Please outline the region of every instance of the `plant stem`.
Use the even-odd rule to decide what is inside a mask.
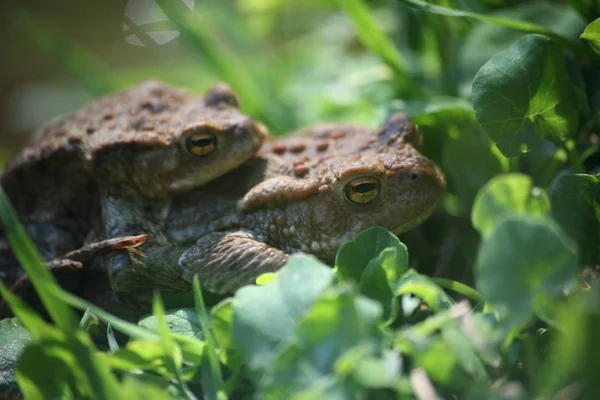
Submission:
[[[466,285],[459,282],[447,279],[441,278],[432,278],[435,283],[444,288],[452,290],[467,297],[476,302],[479,302],[483,300],[482,296],[479,292],[472,288]]]

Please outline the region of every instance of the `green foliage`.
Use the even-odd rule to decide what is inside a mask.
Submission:
[[[600,17],[588,25],[581,36],[581,38],[587,40],[592,48],[593,48],[595,52],[600,54]]]
[[[531,179],[528,175],[515,173],[511,174],[499,175],[490,180],[479,192],[472,211],[472,218],[473,226],[483,235],[487,235],[498,221],[500,219],[509,215],[545,215],[550,213],[550,201],[547,195],[543,189],[532,187]]]
[[[564,234],[556,224],[548,220],[529,217],[519,217],[513,216],[499,221],[482,243],[476,265],[477,278],[476,287],[490,303],[507,321],[511,325],[524,324],[528,319],[535,306],[540,307],[550,300],[561,298],[564,292],[572,287],[577,274],[578,256],[576,247]]]
[[[552,205],[552,213],[555,219],[572,238],[577,242],[582,260],[587,265],[596,265],[600,263],[600,179],[596,176],[581,174],[566,174],[559,174],[549,188]]]
[[[424,11],[430,12],[441,15],[470,18],[499,25],[508,28],[523,32],[535,34],[542,34],[556,41],[566,48],[584,53],[586,48],[583,48],[577,43],[538,25],[529,22],[495,17],[485,15],[431,4],[423,0],[399,0]]]
[[[559,46],[548,38],[540,35],[529,35],[519,40],[507,50],[495,56],[480,69],[473,82],[473,105],[476,112],[478,121],[494,141],[500,150],[508,157],[516,156],[523,150],[541,153],[545,140],[558,142],[571,136],[578,128],[578,113],[573,82],[570,77],[565,59]]]
[[[340,247],[333,269],[308,255],[293,255],[285,267],[207,308],[198,282],[168,310],[156,295],[152,313],[133,325],[61,289],[44,266],[0,190],[0,221],[51,320],[46,321],[1,285],[0,292],[17,318],[0,321],[0,391],[22,393],[28,398],[335,398],[437,398],[500,399],[597,397],[599,364],[600,200],[598,133],[600,126],[598,0],[557,2],[496,0],[394,1],[241,0],[234,2],[205,1],[192,12],[169,1],[157,1],[168,20],[153,27],[177,30],[191,57],[175,69],[173,61],[111,71],[49,21],[19,9],[17,29],[92,92],[105,93],[146,76],[202,90],[218,79],[227,81],[239,92],[244,110],[262,120],[276,134],[329,119],[377,125],[390,112],[405,111],[423,133],[422,153],[438,164],[447,176],[447,191],[432,218],[421,227],[399,238],[379,227],[368,229]],[[91,341],[102,336],[106,325],[106,344]],[[86,313],[78,324],[73,308]]]
[[[174,312],[169,312],[165,315],[165,319],[171,331],[185,336],[201,340],[203,338],[200,324],[197,317],[195,309],[189,308],[185,308],[181,309],[178,309]],[[138,325],[145,327],[152,330],[157,330],[157,318],[153,315],[144,318],[139,321]]]
[[[3,392],[13,392],[17,391],[15,372],[18,359],[25,347],[31,340],[31,335],[28,331],[17,318],[11,318],[0,321],[0,386]]]
[[[372,229],[359,234],[355,239],[348,242],[341,246],[336,257],[335,266],[336,264],[338,274],[345,279],[351,279],[356,282],[360,282],[364,274],[372,274],[372,269],[379,268],[388,276],[392,282],[396,281],[399,277],[391,275],[396,274],[395,268],[385,267],[391,264],[392,266],[402,265],[406,269],[408,266],[408,254],[405,246],[400,242],[398,238],[383,230],[378,230]],[[385,254],[384,258],[379,258],[378,255],[383,255],[381,251],[387,248],[395,249]]]
[[[414,92],[415,88],[412,80],[405,60],[390,40],[379,28],[376,21],[369,12],[362,0],[338,0],[339,5],[346,10],[355,25],[358,36],[363,43],[367,47],[381,58],[389,67],[393,71],[394,77],[398,82],[399,88],[411,88]]]
[[[272,97],[273,93],[269,93],[268,86],[264,85],[245,65],[241,59],[223,43],[215,38],[216,27],[211,25],[211,18],[198,13],[191,15],[184,12],[185,8],[175,5],[175,3],[163,0],[156,1],[165,13],[176,26],[192,46],[197,47],[200,53],[206,56],[208,62],[214,70],[219,71],[223,78],[233,86],[244,100],[245,106],[249,113],[256,115],[269,124],[278,132],[290,127],[288,120],[292,117],[278,99]]]
[[[296,256],[291,259],[286,269],[282,271],[274,281],[264,287],[248,287],[241,289],[233,299],[232,306],[234,315],[231,328],[232,342],[239,350],[242,356],[248,363],[250,370],[263,372],[276,354],[278,345],[292,337],[295,327],[299,319],[330,283],[332,276],[331,270],[310,257],[302,256]],[[270,325],[270,329],[263,328]]]
[[[567,0],[568,4],[575,9],[588,21],[593,21],[600,17],[600,2],[597,0]]]

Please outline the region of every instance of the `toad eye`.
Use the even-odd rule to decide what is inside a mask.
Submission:
[[[345,189],[345,197],[351,202],[357,204],[367,204],[373,202],[377,197],[380,191],[380,183],[376,178],[368,177],[361,177],[353,180],[346,184]]]
[[[185,138],[185,146],[187,150],[191,155],[196,156],[206,156],[212,154],[216,149],[216,135],[213,133],[195,133]]]

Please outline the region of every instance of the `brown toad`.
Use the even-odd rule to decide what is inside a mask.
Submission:
[[[111,238],[129,235],[130,227],[121,216],[135,211],[149,221],[141,233],[135,225],[133,234],[152,233],[162,221],[172,196],[203,184],[237,167],[257,152],[266,136],[265,128],[240,112],[237,95],[225,84],[217,84],[201,96],[154,81],[146,81],[125,91],[109,95],[70,114],[56,119],[41,127],[27,146],[9,162],[1,181],[4,188],[44,259],[50,259],[80,247],[89,236]],[[4,244],[4,251],[0,251],[0,269],[4,280],[13,281],[21,272]],[[114,236],[104,236],[95,225],[102,218],[111,218]],[[117,198],[120,208],[110,207]]]
[[[399,234],[422,222],[432,211],[445,186],[443,176],[434,163],[420,154],[413,145],[421,138],[414,126],[404,114],[395,114],[377,129],[372,129],[343,124],[318,125],[294,137],[267,143],[258,155],[228,174],[173,200],[162,236],[165,246],[139,246],[145,254],[134,259],[127,253],[114,253],[107,257],[107,266],[114,290],[140,299],[158,288],[166,292],[187,290],[194,274],[198,274],[204,288],[217,293],[229,292],[254,280],[258,275],[281,268],[293,252],[310,253],[331,264],[340,245],[365,229],[378,224]],[[130,222],[135,225],[138,217],[129,214]]]

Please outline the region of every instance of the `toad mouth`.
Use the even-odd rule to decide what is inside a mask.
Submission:
[[[178,191],[176,192],[187,190],[202,184],[201,178],[200,174],[199,176],[194,175],[187,178],[181,179],[171,182],[169,186],[172,191]]]
[[[174,192],[182,192],[194,189],[196,187],[206,184],[211,179],[206,179],[207,175],[201,171],[173,181],[169,185],[170,190]],[[222,173],[227,172],[223,168]],[[217,178],[220,174],[216,174]]]
[[[409,230],[418,225],[432,214],[436,206],[436,202],[434,204],[423,212],[412,219],[403,224],[398,227],[390,230],[395,235],[405,232]]]

